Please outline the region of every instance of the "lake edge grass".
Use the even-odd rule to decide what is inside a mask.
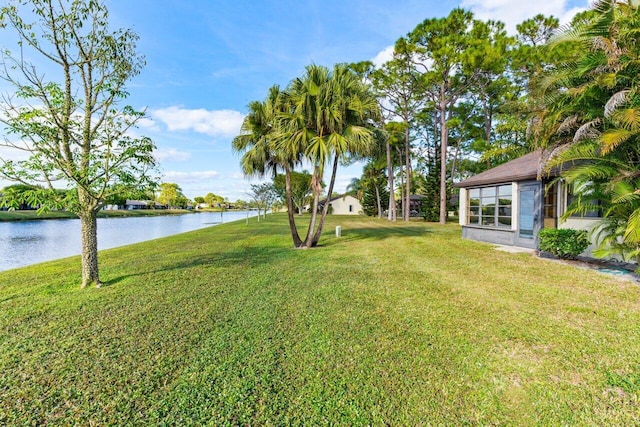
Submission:
[[[265,221],[237,222],[99,253],[105,289],[80,290],[78,257],[0,273],[0,423],[78,423],[349,424],[353,425],[412,424],[638,424],[640,378],[638,362],[640,310],[638,285],[589,271],[582,271],[528,255],[499,253],[486,244],[461,240],[457,225],[441,226],[416,222],[392,224],[369,218],[329,217],[320,248],[304,251],[291,249],[284,215],[272,215]],[[333,226],[342,225],[342,238],[333,236]]]
[[[0,222],[17,221],[47,220],[62,219],[78,219],[77,215],[66,211],[51,211],[39,213],[35,210],[9,210],[5,211],[0,211]],[[170,215],[177,215],[197,213],[195,210],[178,209],[156,210],[152,209],[126,210],[102,210],[98,212],[98,218],[138,217]]]

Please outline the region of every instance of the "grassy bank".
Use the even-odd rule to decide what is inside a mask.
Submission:
[[[0,273],[0,424],[181,424],[196,423],[243,425],[324,424],[362,425],[473,424],[545,425],[631,425],[640,423],[640,286],[524,254],[499,253],[487,245],[460,239],[458,226],[392,223],[366,218],[330,218],[320,249],[291,250],[285,217],[279,214],[259,223],[233,223],[99,253],[106,288],[81,290],[78,257]],[[341,239],[332,235],[335,224],[344,227]]]
[[[13,211],[0,211],[0,221],[13,221],[30,220],[53,219],[63,219],[78,218],[72,213],[64,211],[50,211],[45,213],[39,214],[34,210],[15,210]],[[98,218],[119,217],[152,216],[194,213],[194,211],[181,209],[159,210],[148,209],[150,210],[116,210],[100,211],[98,214]]]

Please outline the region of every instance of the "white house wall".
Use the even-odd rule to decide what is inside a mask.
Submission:
[[[517,182],[512,182],[512,217],[511,228],[514,232],[518,230],[519,210],[519,186]]]
[[[468,194],[466,188],[460,188],[459,195],[459,225],[463,226],[467,225],[468,209]]]
[[[351,196],[346,196],[345,198],[341,197],[330,202],[330,206],[332,207],[332,214],[337,215],[360,215],[364,212],[360,203],[355,197]],[[351,205],[351,211],[349,208]]]

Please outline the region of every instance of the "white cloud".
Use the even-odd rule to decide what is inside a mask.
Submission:
[[[186,161],[192,158],[192,153],[188,152],[183,152],[173,148],[168,148],[164,149],[157,149],[154,154],[156,159],[160,161],[167,161],[165,160],[174,161]]]
[[[179,184],[186,183],[198,183],[206,180],[210,180],[219,177],[219,172],[215,171],[192,171],[188,172],[176,171],[169,171],[164,174],[165,181],[171,182],[175,182]]]
[[[217,110],[211,111],[203,109],[187,109],[174,106],[168,108],[153,110],[150,113],[152,117],[164,123],[167,127],[169,131],[193,131],[211,136],[221,136],[232,137],[239,134],[244,115],[237,111],[231,110]]]
[[[30,157],[31,153],[28,151],[6,146],[0,146],[0,159],[7,161],[21,161],[26,160]],[[13,143],[19,146],[25,146],[26,148],[26,143],[19,144],[17,143]]]
[[[385,48],[381,51],[373,58],[371,60],[376,68],[380,68],[383,64],[389,61],[393,58],[394,48],[395,47],[392,45]]]
[[[142,117],[144,118],[139,119],[137,123],[137,124],[140,128],[147,129],[153,131],[160,131],[160,129],[157,124],[153,119],[146,117]]]
[[[574,7],[568,10],[568,0],[555,0],[533,1],[511,0],[462,0],[461,5],[463,8],[470,9],[478,19],[490,19],[499,20],[505,23],[508,32],[514,33],[516,25],[540,13],[547,16],[552,15],[560,19],[562,24],[568,22],[577,13],[586,9],[588,5],[588,1],[584,0],[584,7]]]

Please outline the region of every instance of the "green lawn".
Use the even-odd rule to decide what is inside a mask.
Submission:
[[[490,245],[461,240],[459,228],[414,222],[392,224],[377,219],[330,217],[319,249],[291,250],[285,216],[281,214],[260,222],[227,224],[159,240],[101,252],[103,289],[80,290],[79,257],[0,273],[0,424],[89,424],[370,425],[564,425],[640,425],[640,287],[634,283],[522,254],[509,254],[493,250]],[[332,235],[335,224],[344,227],[341,239]]]

